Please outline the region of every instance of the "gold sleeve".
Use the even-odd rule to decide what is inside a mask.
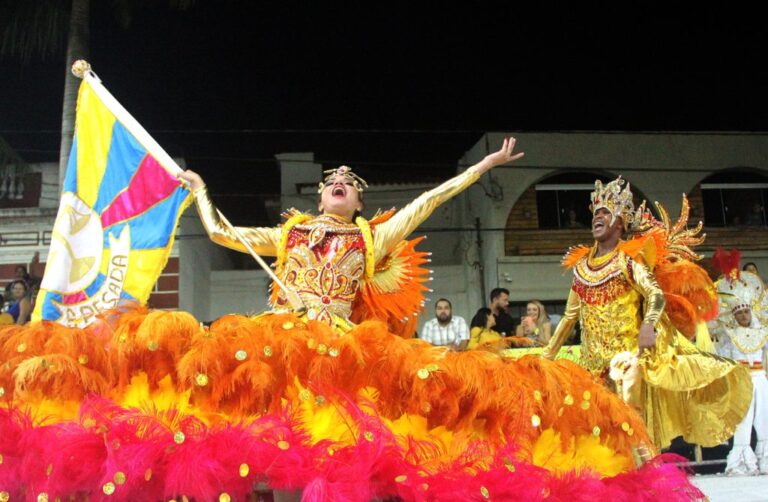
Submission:
[[[665,304],[665,300],[663,292],[650,271],[646,266],[632,259],[631,263],[633,276],[637,287],[645,299],[645,309],[643,321],[656,326],[664,310]]]
[[[579,318],[580,310],[580,299],[577,293],[571,288],[567,301],[564,313],[554,333],[548,343],[543,352],[544,357],[548,359],[554,359],[561,347],[572,331]]]
[[[478,180],[480,176],[474,168],[469,168],[463,173],[447,181],[434,189],[424,193],[396,213],[391,219],[376,226],[374,233],[374,250],[377,261],[387,255],[394,247],[411,233],[432,214],[435,209],[461,192]]]
[[[211,240],[216,243],[234,250],[246,253],[248,252],[244,245],[240,242],[232,230],[223,224],[218,211],[211,201],[206,186],[193,191],[199,216]],[[238,231],[248,242],[257,254],[267,256],[275,256],[277,251],[282,231],[280,227],[237,227]]]

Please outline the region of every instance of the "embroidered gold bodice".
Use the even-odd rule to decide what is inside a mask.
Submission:
[[[288,231],[286,260],[281,271],[285,285],[297,292],[307,308],[308,319],[332,323],[334,315],[347,320],[365,268],[365,245],[359,228],[336,217],[324,215],[313,219],[305,224],[296,225]],[[283,292],[279,291],[275,304],[276,308],[288,308],[289,304]]]
[[[376,266],[440,205],[475,182],[479,176],[474,169],[469,169],[434,189],[424,193],[389,219],[372,228],[372,241],[367,245],[358,226],[337,216],[327,215],[308,217],[300,224],[275,227],[238,227],[238,231],[259,255],[276,256],[283,247],[283,261],[276,273],[287,287],[297,292],[308,309],[307,317],[334,324],[334,318],[348,321],[356,295],[365,276],[366,256],[372,256]],[[205,187],[195,191],[197,207],[203,224],[212,240],[218,244],[243,252],[248,252],[233,231],[222,223],[218,211],[212,203]],[[276,308],[289,308],[282,292],[277,295]]]
[[[620,352],[627,351],[637,352],[638,346],[638,333],[642,321],[656,325],[663,311],[664,303],[663,293],[648,269],[619,250],[600,257],[595,256],[596,246],[588,256],[577,262],[573,269],[574,276],[563,320],[559,325],[546,352],[557,351],[571,331],[576,321],[580,321],[582,347],[580,364],[594,373],[600,373],[608,367],[612,357]]]

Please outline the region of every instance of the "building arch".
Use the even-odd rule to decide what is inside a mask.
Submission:
[[[589,230],[591,223],[591,214],[589,210],[589,195],[594,189],[594,183],[597,178],[607,184],[618,176],[608,170],[592,170],[586,171],[560,170],[551,172],[539,178],[525,189],[509,211],[505,225],[505,255],[514,255],[559,254],[570,245],[579,242],[588,242],[591,238]],[[642,192],[632,183],[632,189],[636,206],[645,198]]]

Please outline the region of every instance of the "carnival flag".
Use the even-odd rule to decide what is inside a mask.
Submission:
[[[32,319],[52,320],[71,326],[85,326],[98,314],[127,300],[145,304],[169,256],[180,216],[191,201],[190,191],[174,176],[181,169],[114,98],[88,68],[79,89],[74,138],[66,173],[58,215],[53,230],[47,264]]]

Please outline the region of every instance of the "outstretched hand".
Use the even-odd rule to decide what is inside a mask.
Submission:
[[[514,148],[517,140],[513,137],[509,137],[504,140],[502,147],[498,151],[488,155],[481,162],[474,167],[479,174],[482,174],[494,167],[512,162],[524,156],[524,152],[514,153]]]
[[[185,182],[188,186],[190,190],[195,190],[204,186],[205,184],[201,177],[198,174],[191,170],[185,170],[187,171],[182,171],[177,174],[177,178]]]

